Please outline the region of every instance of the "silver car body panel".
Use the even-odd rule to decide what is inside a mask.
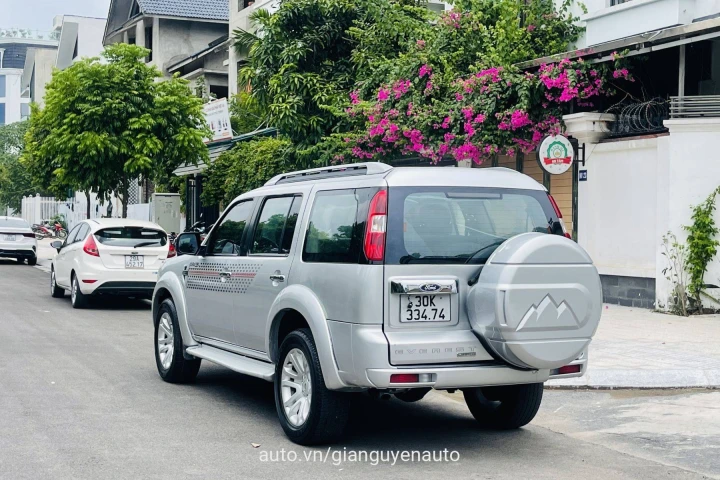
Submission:
[[[271,287],[277,293],[269,307],[247,309],[245,302],[252,302],[252,295],[236,296],[232,317],[252,311],[246,319],[260,332],[264,332],[263,345],[246,348],[238,339],[232,343],[197,337],[188,323],[185,304],[183,269],[199,258],[187,255],[168,260],[160,271],[153,301],[154,319],[161,299],[169,295],[175,302],[187,355],[195,355],[252,375],[271,380],[267,367],[278,361],[277,333],[280,323],[287,312],[297,312],[305,319],[313,335],[327,387],[334,390],[359,390],[371,388],[403,388],[427,386],[435,388],[458,388],[479,386],[543,382],[550,377],[552,367],[522,368],[504,361],[497,351],[502,349],[480,340],[477,305],[469,306],[472,290],[467,281],[478,271],[479,265],[394,265],[350,263],[311,263],[302,260],[305,236],[316,193],[328,190],[371,188],[392,188],[396,186],[458,186],[520,189],[545,191],[544,187],[525,175],[503,168],[469,170],[457,168],[390,168],[384,165],[368,164],[367,173],[298,182],[276,177],[260,188],[237,197],[231,205],[244,199],[293,194],[303,194],[303,203],[299,215],[292,244],[286,282]],[[437,284],[443,290],[436,293],[451,297],[450,321],[434,324],[400,323],[397,317],[401,292],[411,294],[427,282]],[[406,385],[391,384],[390,377],[394,373],[423,373],[423,382]],[[582,372],[563,376],[579,376],[585,371],[587,360],[587,341],[583,340],[583,354],[569,362],[581,365]],[[492,340],[507,340],[507,337],[493,337],[487,333]],[[496,255],[498,269],[503,257]],[[495,319],[495,310],[487,314]],[[594,302],[589,308],[599,310]],[[231,325],[237,319],[227,318]]]

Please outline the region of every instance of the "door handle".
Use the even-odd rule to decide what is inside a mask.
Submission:
[[[277,274],[273,274],[269,276],[270,280],[274,282],[284,282],[286,278],[285,275]]]

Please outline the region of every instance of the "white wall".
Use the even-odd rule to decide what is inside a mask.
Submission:
[[[18,69],[0,69],[0,76],[5,76],[6,89],[5,93],[5,97],[0,97],[0,103],[5,103],[5,124],[13,123],[21,120],[21,103],[28,103],[28,99],[21,98],[22,74],[24,70]]]
[[[667,144],[662,145],[668,151],[659,157],[658,185],[666,192],[658,191],[659,208],[657,233],[661,235],[668,231],[673,232],[682,243],[688,237],[682,226],[691,224],[692,207],[704,201],[709,194],[720,185],[720,162],[717,161],[718,139],[720,135],[720,117],[711,119],[691,119],[669,120],[664,122],[670,131]],[[658,252],[656,265],[656,295],[659,302],[666,303],[673,286],[665,280],[662,270],[666,264],[665,258]],[[720,285],[720,256],[716,256],[709,266],[705,279],[706,283]],[[720,198],[717,198],[714,218],[716,225],[720,225]]]
[[[587,145],[586,166],[588,181],[578,182],[578,241],[588,252],[595,263],[600,274],[651,278],[655,276],[656,249],[657,245],[656,228],[657,193],[657,138],[637,140],[627,140]]]

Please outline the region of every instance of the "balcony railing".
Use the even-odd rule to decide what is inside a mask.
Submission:
[[[27,29],[17,28],[0,28],[0,39],[18,39],[41,40],[58,40],[60,35],[59,31],[44,31]]]
[[[683,96],[671,97],[670,110],[670,117],[674,119],[683,118],[712,117],[720,117],[720,95],[711,95],[707,96]]]

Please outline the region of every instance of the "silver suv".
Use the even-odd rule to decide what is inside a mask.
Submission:
[[[601,319],[601,279],[586,252],[568,237],[558,207],[543,186],[527,176],[508,169],[422,168],[393,168],[381,163],[364,163],[283,174],[232,201],[203,243],[197,233],[184,233],[175,241],[179,257],[168,260],[159,272],[153,300],[156,362],[161,377],[168,382],[192,382],[203,359],[274,383],[276,409],[283,429],[290,439],[299,444],[318,444],[338,439],[346,426],[351,392],[366,392],[410,402],[420,400],[429,390],[462,390],[470,411],[479,422],[492,428],[518,428],[533,420],[542,399],[543,383],[550,378],[583,375],[587,364],[587,347]]]

